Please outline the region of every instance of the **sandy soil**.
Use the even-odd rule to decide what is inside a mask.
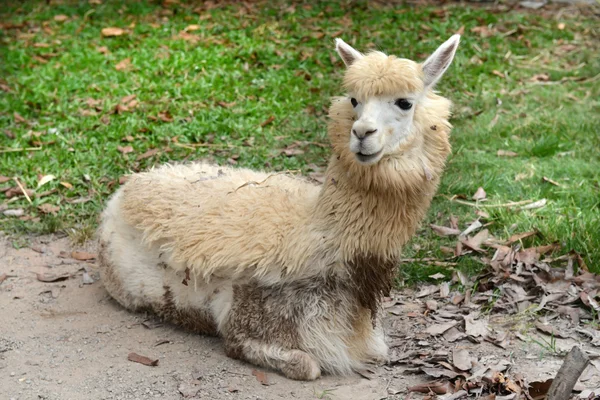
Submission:
[[[7,274],[8,278],[0,284],[0,399],[187,399],[398,399],[407,397],[407,387],[433,379],[422,374],[410,374],[406,366],[383,366],[375,368],[370,380],[358,375],[347,377],[324,377],[314,382],[293,382],[274,372],[258,369],[248,364],[230,359],[225,356],[219,339],[190,334],[170,325],[151,326],[156,322],[151,316],[131,313],[123,309],[110,298],[99,281],[89,284],[83,284],[83,270],[88,267],[91,277],[95,276],[92,264],[72,259],[69,255],[73,249],[94,252],[94,243],[74,249],[68,239],[52,236],[30,237],[28,247],[16,249],[11,241],[0,234],[0,275]],[[464,340],[449,344],[440,339],[426,337],[418,323],[411,324],[405,315],[391,315],[386,322],[387,332],[394,344],[396,354],[406,350],[399,341],[434,349],[465,348],[476,355],[480,363],[511,360],[515,369],[521,371],[531,380],[551,377],[560,367],[561,359],[541,355],[540,347],[518,342],[507,349],[501,349],[488,343],[474,344]],[[127,358],[131,351],[160,361],[153,367],[131,362]],[[42,282],[37,279],[36,273],[71,274],[69,279],[57,282]],[[600,382],[597,372],[591,365],[584,374],[584,386],[590,387]],[[269,385],[262,385],[253,374],[254,370],[265,371]],[[562,341],[556,345],[570,347],[574,342]],[[423,306],[415,302],[415,310]]]

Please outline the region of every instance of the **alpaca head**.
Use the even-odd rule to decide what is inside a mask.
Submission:
[[[414,124],[415,110],[426,105],[427,95],[452,62],[460,39],[460,35],[454,35],[444,43],[422,64],[409,60],[386,55],[376,51],[363,55],[342,40],[336,38],[336,49],[347,67],[344,79],[344,85],[349,95],[347,101],[351,103],[355,113],[353,125],[348,133],[349,149],[360,164],[375,164],[387,155],[394,155],[402,145],[414,132]]]

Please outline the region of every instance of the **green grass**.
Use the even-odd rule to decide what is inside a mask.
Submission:
[[[444,179],[423,227],[406,248],[406,258],[444,257],[439,248],[454,241],[433,235],[428,223],[446,224],[450,215],[458,216],[462,227],[475,218],[475,209],[449,200],[452,196],[471,196],[480,185],[487,191],[490,204],[547,198],[546,207],[527,211],[504,208],[488,209],[491,234],[504,240],[514,233],[537,229],[541,234],[523,243],[529,246],[560,241],[564,253],[572,249],[582,254],[591,269],[600,273],[600,63],[598,18],[564,12],[558,21],[555,15],[470,7],[463,5],[439,7],[380,6],[365,2],[349,4],[319,3],[284,5],[276,2],[248,8],[236,4],[194,12],[191,6],[173,5],[163,8],[159,2],[105,1],[100,6],[83,2],[48,6],[44,1],[3,4],[0,59],[0,175],[19,178],[28,188],[35,189],[40,175],[54,174],[57,178],[36,191],[57,190],[52,195],[33,197],[31,206],[24,198],[7,205],[11,208],[23,208],[32,221],[0,216],[0,229],[13,233],[66,231],[78,242],[89,237],[108,196],[118,187],[120,176],[171,160],[211,159],[217,162],[270,170],[300,170],[304,173],[325,165],[328,155],[325,112],[330,96],[341,94],[342,65],[333,51],[333,37],[337,34],[361,50],[376,48],[408,58],[422,59],[462,26],[465,33],[455,61],[437,89],[455,102],[453,150]],[[424,279],[438,271],[449,275],[449,269],[416,262],[405,265],[400,280]],[[114,113],[122,98],[135,93],[138,104],[132,111]],[[101,29],[115,26],[128,30],[122,37],[102,38]],[[482,265],[472,257],[458,259],[460,268],[477,271]],[[57,215],[45,215],[37,209],[43,202],[61,207]],[[182,39],[180,33],[191,24],[200,28],[187,33],[198,37],[197,42]],[[550,84],[528,82],[535,74],[547,74]],[[305,153],[287,156],[281,151],[291,144]],[[498,149],[514,151],[517,157],[497,157]],[[116,64],[129,57],[130,69],[116,70]],[[136,157],[152,148],[159,153],[140,160]],[[134,151],[123,155],[117,148],[131,145]],[[55,15],[69,16],[65,22],[55,21]],[[559,187],[543,181],[543,176],[559,183]],[[89,98],[97,101],[96,109],[86,103]],[[108,55],[97,50],[104,45]],[[15,112],[26,120],[20,123]]]

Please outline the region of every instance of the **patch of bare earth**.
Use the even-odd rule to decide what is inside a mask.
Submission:
[[[134,314],[123,309],[110,298],[99,281],[94,266],[95,249],[93,244],[73,249],[68,239],[53,236],[31,237],[29,247],[16,249],[6,237],[0,235],[0,398],[7,399],[388,399],[424,398],[457,399],[467,396],[492,399],[533,398],[529,385],[539,385],[542,391],[561,366],[563,352],[578,344],[592,361],[582,374],[575,389],[580,391],[600,387],[600,373],[596,367],[598,332],[588,321],[592,316],[584,304],[580,308],[574,301],[563,306],[575,309],[563,314],[519,311],[525,301],[534,302],[545,297],[544,308],[553,307],[559,296],[543,297],[505,297],[519,286],[530,291],[530,280],[504,288],[505,281],[494,282],[498,274],[480,278],[499,291],[492,298],[483,290],[452,291],[449,282],[396,293],[385,300],[387,338],[391,347],[389,363],[349,377],[324,377],[314,382],[291,381],[274,372],[226,358],[219,339],[191,334],[142,314]],[[463,286],[473,289],[473,281]]]

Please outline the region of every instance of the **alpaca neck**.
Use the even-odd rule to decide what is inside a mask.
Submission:
[[[420,172],[422,176],[418,185],[412,186],[392,185],[386,189],[363,186],[355,176],[351,176],[343,164],[334,156],[328,168],[325,181],[313,215],[316,221],[334,243],[343,262],[351,263],[360,258],[374,257],[382,261],[395,260],[399,258],[401,249],[414,233],[429,206],[437,184],[437,179],[428,181],[421,166]]]
[[[348,136],[353,124],[355,113],[346,98],[335,98],[330,108],[328,131],[334,152],[326,173],[326,179],[312,214],[319,229],[338,252],[337,259],[345,263],[350,263],[362,257],[374,257],[381,261],[398,260],[402,247],[414,233],[427,210],[434,195],[450,149],[448,134],[450,127],[448,121],[450,102],[442,97],[429,93],[422,107],[415,110],[413,130],[393,154],[389,154],[373,165],[360,165],[348,147]]]

